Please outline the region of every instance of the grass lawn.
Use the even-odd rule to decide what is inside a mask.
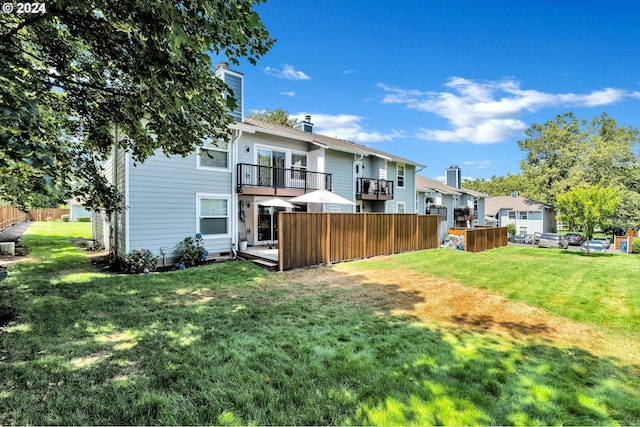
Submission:
[[[245,262],[232,262],[174,272],[136,276],[105,275],[94,271],[85,253],[68,240],[90,234],[88,223],[35,223],[22,241],[31,250],[26,260],[11,267],[9,278],[0,284],[1,305],[10,308],[16,316],[0,328],[0,424],[133,425],[241,424],[272,425],[330,424],[383,425],[640,425],[640,362],[628,349],[640,349],[637,281],[640,258],[620,255],[588,257],[561,251],[509,247],[478,254],[449,250],[433,250],[306,270],[272,274]]]

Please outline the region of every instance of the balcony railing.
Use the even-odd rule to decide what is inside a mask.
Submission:
[[[446,206],[436,205],[430,205],[426,207],[426,214],[437,215],[442,220],[446,220],[447,218],[447,208]]]
[[[390,200],[394,198],[394,182],[382,179],[362,178],[356,178],[356,199],[361,200]]]
[[[241,163],[237,165],[237,192],[250,194],[252,192],[249,188],[260,194],[265,194],[269,193],[278,194],[278,190],[298,190],[300,194],[310,190],[325,189],[331,191],[332,187],[332,175],[327,173],[316,172],[303,169],[289,168],[291,169],[272,167]]]

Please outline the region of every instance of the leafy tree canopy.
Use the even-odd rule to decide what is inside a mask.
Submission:
[[[296,119],[291,117],[288,112],[281,108],[278,108],[274,110],[267,109],[263,110],[255,110],[250,112],[246,117],[262,120],[271,123],[289,127],[293,127],[296,123]]]
[[[253,65],[274,43],[253,8],[260,0],[155,0],[149,1],[63,0],[46,3],[46,12],[37,14],[0,14],[0,177],[0,197],[24,205],[32,203],[19,194],[37,193],[47,197],[82,196],[90,208],[105,207],[109,210],[118,209],[120,194],[101,177],[99,165],[115,146],[130,153],[135,161],[142,162],[159,149],[167,155],[186,155],[195,149],[204,137],[223,138],[230,119],[226,112],[235,106],[233,98],[224,95],[232,92],[213,72],[210,54],[223,55],[235,65],[244,57]],[[20,183],[22,192],[15,192],[15,184],[5,185],[9,176]]]
[[[479,178],[473,180],[465,179],[463,187],[488,194],[491,196],[507,196],[517,191],[519,194],[529,196],[527,193],[529,187],[525,178],[519,174],[509,174],[505,177],[493,175],[490,179]]]
[[[581,229],[587,237],[587,239],[592,239],[595,228],[606,229],[610,227],[617,206],[620,201],[619,192],[615,187],[607,187],[600,185],[590,185],[582,184],[558,196],[557,201],[558,207],[561,213],[560,218],[563,222],[569,223]]]

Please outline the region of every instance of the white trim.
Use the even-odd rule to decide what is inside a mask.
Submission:
[[[227,150],[220,150],[213,147],[207,147],[203,145],[196,150],[196,169],[201,170],[221,172],[230,172],[232,169],[232,160],[230,150],[233,141],[227,141]],[[201,151],[202,149],[215,151],[221,153],[227,152],[227,168],[221,167],[201,166]]]
[[[130,165],[131,155],[129,151],[125,151],[125,156],[124,160],[125,168],[125,184],[124,182],[125,193],[125,251],[124,255],[128,254],[131,250],[130,239],[130,212],[129,208],[130,204]]]
[[[396,213],[408,213],[406,211],[406,202],[404,201],[397,201],[396,204]],[[402,207],[403,212],[400,212],[400,210],[399,208],[401,204],[403,208]]]
[[[401,163],[397,163],[396,166],[396,182],[397,188],[406,188],[406,181],[407,169],[405,164]],[[399,171],[400,168],[402,168],[403,172],[402,176],[403,180],[403,185],[401,186],[398,181],[400,176]]]
[[[196,192],[195,226],[196,233],[201,233],[204,238],[228,238],[232,236],[233,231],[232,229],[233,223],[232,212],[233,214],[232,199],[232,194],[216,193],[206,193]],[[203,234],[200,230],[200,199],[208,199],[227,200],[227,233],[223,234]]]

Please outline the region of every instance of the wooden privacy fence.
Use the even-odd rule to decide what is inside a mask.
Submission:
[[[0,205],[0,231],[12,226],[17,223],[21,222],[27,219],[27,215],[23,212],[16,208],[8,205]]]
[[[508,245],[508,234],[507,227],[489,227],[479,226],[475,228],[449,228],[449,234],[464,236],[464,251],[477,252]]]
[[[8,205],[0,205],[0,231],[1,231],[13,225],[28,219],[32,221],[47,221],[60,219],[62,215],[71,213],[69,209],[51,208],[32,210],[27,214],[12,206]]]
[[[333,263],[396,253],[435,248],[439,248],[438,227],[438,217],[434,215],[369,213],[291,213],[281,212],[278,217],[279,231],[278,239],[279,245],[279,271],[314,265]]]

